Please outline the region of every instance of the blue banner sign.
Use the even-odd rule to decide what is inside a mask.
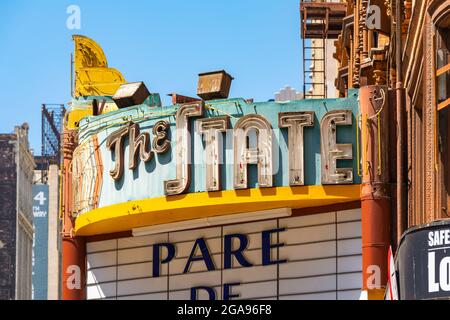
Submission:
[[[33,245],[33,271],[32,276],[33,296],[33,300],[47,300],[48,261],[48,212],[49,190],[48,185],[33,185],[33,205],[34,227],[35,229]]]

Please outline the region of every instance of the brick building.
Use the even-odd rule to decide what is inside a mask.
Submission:
[[[32,199],[32,181],[35,164],[28,143],[28,123],[16,128],[12,134],[0,134],[0,198],[2,205],[0,209],[0,300],[25,299],[31,299],[32,251],[33,232]]]

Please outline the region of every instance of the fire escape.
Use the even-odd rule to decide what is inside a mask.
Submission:
[[[347,4],[339,2],[328,2],[321,0],[301,0],[300,5],[303,60],[303,89],[305,98],[327,98],[326,68],[327,64],[326,39],[337,39],[342,29],[343,20],[346,15]]]
[[[51,164],[55,164],[60,165],[61,157],[61,137],[63,120],[66,110],[64,104],[43,104],[41,113],[42,119],[41,135],[42,143],[41,157],[36,157],[37,169],[41,170],[40,183],[47,183],[48,170]]]

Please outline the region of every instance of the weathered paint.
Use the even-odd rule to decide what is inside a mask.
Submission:
[[[227,134],[224,143],[223,165],[221,167],[222,191],[213,193],[207,192],[206,181],[205,145],[202,136],[198,130],[198,118],[191,119],[191,143],[193,150],[192,178],[187,195],[166,197],[164,193],[164,181],[174,179],[176,170],[175,151],[175,114],[180,106],[156,107],[141,105],[119,110],[106,114],[81,120],[78,138],[79,145],[83,145],[94,138],[98,140],[100,155],[103,165],[103,178],[97,209],[83,213],[76,220],[75,232],[79,235],[91,235],[125,231],[135,227],[197,218],[207,216],[219,215],[284,207],[303,208],[358,200],[360,196],[359,189],[360,178],[357,173],[356,150],[356,119],[359,107],[357,91],[352,91],[348,98],[340,99],[307,100],[284,103],[269,102],[248,104],[242,99],[208,101],[205,106],[206,111],[202,119],[229,115],[231,130],[242,116],[253,114],[263,115],[271,124],[274,129],[274,140],[278,143],[274,153],[275,163],[274,188],[259,189],[257,183],[256,166],[249,166],[249,190],[234,191],[233,180],[233,134]],[[153,159],[145,163],[140,160],[136,169],[128,170],[128,156],[124,157],[124,175],[118,180],[113,180],[108,171],[114,167],[114,153],[106,147],[106,140],[109,135],[122,127],[131,120],[140,125],[141,132],[151,132],[157,121],[164,120],[170,124],[171,147],[168,152],[154,155]],[[351,110],[353,119],[351,126],[339,126],[337,130],[337,143],[351,143],[353,147],[353,160],[340,161],[339,167],[353,167],[354,185],[321,186],[321,150],[320,125],[322,117],[331,110]],[[304,129],[305,186],[289,187],[289,179],[288,130],[278,128],[278,116],[280,112],[293,112],[296,111],[314,111],[314,126]],[[126,138],[124,152],[128,155],[128,140]]]
[[[390,206],[391,198],[390,194],[389,155],[389,107],[387,99],[387,86],[367,86],[360,89],[361,111],[362,122],[361,129],[362,144],[364,148],[362,172],[363,174],[361,192],[362,224],[363,276],[363,290],[367,290],[369,299],[382,299],[386,287],[388,271],[388,250],[390,243]],[[375,266],[380,274],[378,283],[373,283]]]
[[[81,237],[74,237],[73,230],[75,223],[72,215],[73,209],[73,199],[71,162],[73,158],[73,153],[76,143],[76,131],[65,129],[62,136],[63,140],[62,148],[63,162],[62,172],[63,176],[62,213],[63,217],[62,222],[62,276],[62,300],[81,300],[85,299],[86,290],[83,285],[86,279],[86,269],[85,256],[86,250],[85,239]]]
[[[74,231],[77,236],[86,236],[126,231],[134,228],[209,217],[287,207],[297,209],[301,208],[316,207],[355,201],[360,199],[360,185],[331,185],[329,186],[314,186],[284,187],[242,190],[233,190],[214,192],[205,192],[167,197],[163,197],[125,202],[111,206],[96,209],[81,215],[77,218]]]
[[[82,144],[96,134],[100,146],[104,169],[102,190],[100,194],[99,208],[133,200],[139,200],[164,196],[164,180],[175,179],[175,163],[173,153],[175,149],[175,123],[174,115],[179,106],[175,105],[170,107],[150,108],[145,105],[139,105],[95,117],[89,117],[80,121],[79,144]],[[353,160],[341,161],[340,166],[354,167],[354,183],[359,185],[360,179],[356,171],[356,115],[358,111],[358,100],[357,91],[353,91],[349,98],[341,99],[307,100],[284,103],[269,102],[248,104],[242,99],[219,100],[206,103],[205,117],[217,117],[226,114],[230,115],[232,129],[240,117],[250,114],[255,114],[263,115],[273,124],[275,140],[279,142],[278,151],[273,156],[279,160],[279,169],[274,178],[274,186],[289,186],[287,129],[278,129],[278,113],[294,111],[315,111],[315,126],[305,129],[304,133],[305,153],[305,185],[321,185],[320,128],[320,121],[324,114],[332,110],[351,110],[353,114],[352,126],[338,126],[338,143],[353,143]],[[170,137],[172,145],[168,153],[155,155],[155,159],[144,164],[140,163],[134,171],[125,170],[124,176],[118,181],[111,179],[108,172],[114,165],[112,152],[105,147],[105,139],[131,119],[140,124],[141,131],[150,132],[157,121],[166,119],[170,124]],[[205,179],[206,170],[205,157],[205,148],[202,137],[197,130],[196,120],[191,122],[191,141],[193,148],[192,179],[188,193],[206,192]],[[228,134],[225,142],[224,163],[221,170],[223,182],[223,190],[233,190],[233,155],[232,136]],[[251,165],[249,172],[249,188],[257,188],[255,171]],[[125,152],[128,153],[128,141],[125,141]],[[125,156],[125,168],[128,168],[128,160]],[[145,117],[149,119],[140,120]]]

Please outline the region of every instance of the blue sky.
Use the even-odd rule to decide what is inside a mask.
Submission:
[[[166,104],[170,101],[163,97],[171,91],[195,97],[198,73],[220,69],[224,69],[234,77],[230,97],[254,98],[257,102],[274,98],[274,93],[285,85],[290,85],[301,91],[301,51],[299,0],[131,0],[125,1],[89,0],[42,0],[38,1],[14,0],[0,0],[0,38],[2,42],[0,53],[0,96],[2,115],[0,119],[0,133],[12,132],[14,126],[27,121],[30,125],[30,143],[36,154],[40,154],[40,111],[42,103],[65,103],[70,101],[70,54],[73,49],[72,34],[82,34],[92,38],[100,44],[104,50],[110,67],[118,68],[128,81],[144,81],[151,92],[159,92]],[[72,4],[81,7],[81,30],[70,30],[66,27],[67,7]]]

